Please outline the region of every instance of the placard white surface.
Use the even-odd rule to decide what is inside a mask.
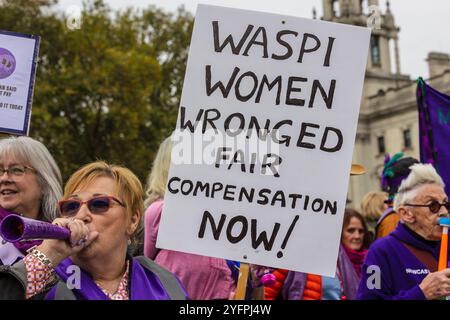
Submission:
[[[183,89],[177,128],[185,127],[188,120],[197,125],[196,137],[191,148],[175,143],[156,247],[334,277],[353,150],[370,38],[370,29],[295,17],[204,5],[199,5],[197,10]],[[218,166],[202,158],[201,139],[210,134],[214,126],[222,137],[228,124],[234,130],[242,123],[245,131],[255,118],[263,128],[269,122],[269,130],[279,127],[282,143],[275,144],[281,163],[273,165],[276,175],[267,165],[264,172],[260,163],[255,166],[252,174],[249,166],[220,162]],[[190,153],[194,163],[183,163],[180,159],[181,152]],[[216,155],[221,143],[208,146],[208,152]],[[237,148],[226,152],[224,156],[233,159]],[[232,35],[234,48],[224,39]],[[219,81],[223,82],[223,88],[213,88]],[[245,197],[253,191],[253,198]],[[286,136],[291,138],[288,146]],[[211,120],[205,122],[205,115]],[[202,135],[203,124],[206,132]]]
[[[20,135],[28,135],[33,90],[35,75],[35,67],[39,44],[39,38],[34,36],[0,31],[0,132],[3,132]]]

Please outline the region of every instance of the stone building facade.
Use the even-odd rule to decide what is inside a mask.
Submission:
[[[348,192],[349,205],[359,210],[361,198],[368,192],[374,190],[380,190],[380,176],[383,166],[384,159],[387,152],[391,155],[401,151],[408,155],[419,159],[419,145],[418,114],[416,100],[416,80],[401,72],[398,40],[400,29],[396,24],[388,2],[384,13],[380,12],[378,0],[323,0],[323,20],[368,27],[368,23],[373,26],[364,86],[353,156],[353,162],[361,164],[366,168],[366,175],[351,177]],[[430,52],[426,60],[429,67],[429,78],[424,80],[436,89],[450,95],[450,58],[448,54],[435,52]]]

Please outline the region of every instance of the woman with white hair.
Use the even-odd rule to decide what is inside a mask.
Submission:
[[[440,241],[442,234],[442,228],[438,222],[441,217],[448,217],[450,204],[444,190],[444,183],[431,164],[416,164],[411,167],[411,172],[401,184],[394,202],[394,208],[400,216],[400,222],[396,229],[388,236],[380,239],[372,244],[363,267],[362,278],[359,286],[357,299],[378,299],[395,300],[399,299],[420,300],[429,300],[442,298],[450,295],[450,268],[437,272],[437,262],[439,258]]]
[[[55,161],[45,146],[40,142],[29,137],[8,137],[0,140],[0,222],[8,215],[12,213],[19,214],[28,218],[46,221],[52,221],[56,218],[58,201],[62,196],[62,180],[60,171]],[[0,236],[0,265],[12,265],[26,254],[28,249],[40,243],[40,241],[30,241],[11,244],[5,241]]]

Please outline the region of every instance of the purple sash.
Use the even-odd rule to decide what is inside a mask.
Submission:
[[[129,287],[129,300],[169,300],[170,298],[163,286],[155,274],[141,266],[136,259],[128,257],[130,260]],[[81,278],[80,285],[80,289],[71,289],[77,300],[110,300],[103,292],[88,273],[81,268],[80,273]],[[60,263],[55,269],[56,273],[66,284],[68,279],[73,274],[66,272],[67,268],[74,264],[69,257]],[[56,296],[57,286],[54,286],[45,297],[46,300],[55,300]]]
[[[13,244],[23,255],[27,255],[27,250],[36,245],[40,245],[42,242],[42,240],[28,240],[26,241],[22,241],[13,243]],[[7,211],[1,207],[0,208],[0,223],[2,222],[4,218],[11,214],[17,214],[12,212]],[[0,239],[2,239],[1,236]]]
[[[388,207],[384,212],[377,222],[377,226],[379,226],[384,219],[390,214],[395,211],[394,210],[393,207]]]

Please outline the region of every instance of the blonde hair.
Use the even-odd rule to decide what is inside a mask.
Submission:
[[[77,190],[86,186],[93,182],[96,179],[100,177],[107,177],[112,179],[116,182],[117,190],[117,194],[120,195],[120,200],[124,203],[127,214],[127,224],[131,223],[132,216],[136,214],[139,222],[138,226],[133,234],[130,238],[133,246],[136,245],[136,237],[139,231],[142,227],[142,220],[144,208],[143,203],[143,190],[142,185],[138,178],[127,168],[115,165],[108,164],[103,161],[98,161],[86,165],[81,168],[70,177],[65,187],[63,199],[66,199]]]
[[[381,216],[385,210],[385,201],[388,197],[388,193],[384,192],[376,191],[371,191],[366,194],[362,199],[361,203],[361,207],[363,215],[368,219],[374,220],[378,220]]]
[[[12,159],[30,166],[36,170],[38,181],[42,194],[39,211],[40,219],[47,221],[52,221],[57,217],[58,211],[58,202],[62,195],[62,179],[60,170],[52,156],[44,144],[30,137],[20,136],[22,137],[11,137],[0,139],[0,162],[4,161],[7,159]]]
[[[171,159],[171,154],[173,146],[173,142],[170,135],[160,145],[157,153],[152,165],[152,168],[147,180],[147,187],[145,192],[146,198],[143,205],[147,208],[152,203],[156,200],[164,197],[169,171]]]
[[[442,179],[438,174],[435,169],[431,164],[423,164],[415,164],[410,167],[411,171],[407,178],[403,180],[400,186],[397,194],[394,201],[394,210],[397,211],[400,206],[411,201],[415,198],[417,189],[423,185],[428,184],[434,184],[445,188],[445,185]]]

